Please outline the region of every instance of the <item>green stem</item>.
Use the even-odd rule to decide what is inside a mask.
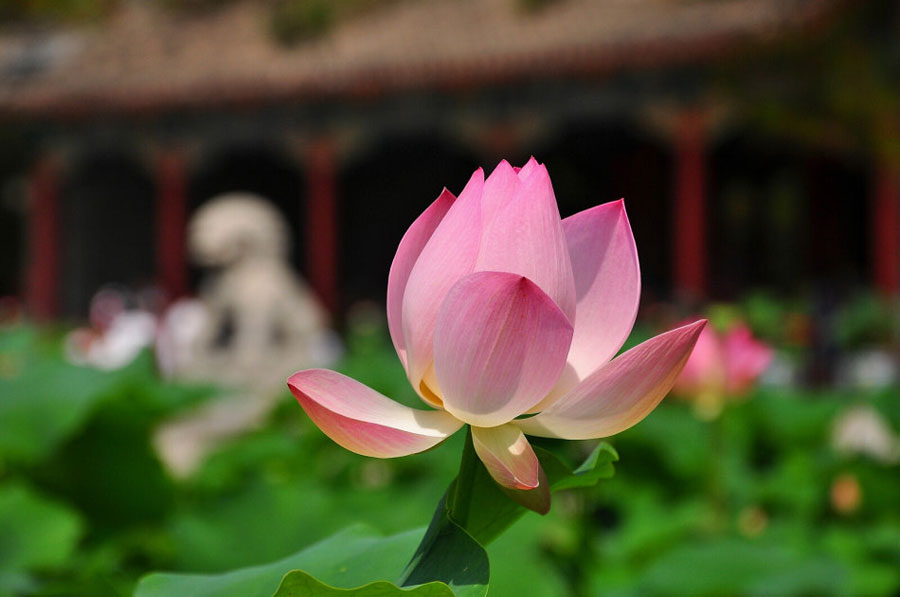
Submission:
[[[458,474],[439,503],[423,539],[398,581],[401,586],[405,586],[427,582],[436,578],[423,578],[418,576],[422,562],[433,556],[434,549],[445,541],[459,539],[452,531],[452,527],[457,526],[468,531],[467,527],[474,497],[476,475],[480,464],[472,442],[471,429],[467,427],[467,432]],[[476,545],[479,544],[466,532],[461,533]]]
[[[471,428],[467,428],[467,432],[458,475],[448,502],[448,514],[452,520],[465,529],[467,526],[472,503],[475,477],[479,461],[474,449]]]
[[[713,460],[713,468],[711,477],[711,495],[712,509],[714,516],[714,523],[718,532],[727,522],[727,512],[725,484],[726,448],[725,443],[725,432],[723,420],[726,413],[724,409],[710,424],[712,428]]]

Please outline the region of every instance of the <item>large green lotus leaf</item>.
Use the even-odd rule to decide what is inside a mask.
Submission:
[[[487,594],[490,572],[488,556],[483,547],[466,531],[450,518],[445,496],[439,503],[432,520],[423,538],[411,560],[402,574],[401,581],[404,586],[411,586],[440,581],[450,586],[458,597],[483,597]]]
[[[748,583],[747,594],[751,597],[790,597],[800,595],[842,596],[848,594],[848,577],[842,566],[832,559],[820,556],[808,555],[804,557],[797,557],[797,561],[790,566],[761,574],[759,578]]]
[[[419,529],[387,537],[378,536],[374,531],[364,526],[358,525],[340,532],[295,554],[269,564],[212,575],[153,573],[141,578],[134,597],[169,597],[175,595],[189,595],[193,597],[272,597],[286,572],[302,569],[328,585],[346,588],[358,587],[374,580],[398,578],[405,565],[421,539],[423,531]]]
[[[453,597],[453,592],[445,583],[435,582],[408,588],[399,588],[395,584],[385,581],[378,581],[355,588],[340,588],[326,585],[304,571],[296,570],[287,574],[282,581],[274,597],[392,597],[396,596],[405,597]]]
[[[0,572],[10,572],[27,570],[35,568],[50,569],[64,565],[74,550],[82,532],[82,523],[77,514],[64,506],[48,500],[22,484],[13,484],[0,488]],[[8,575],[7,580],[13,576]]]
[[[32,577],[24,572],[0,570],[0,597],[17,597],[21,595],[27,595],[34,594],[37,589],[37,583]]]
[[[671,551],[659,559],[644,572],[639,585],[640,593],[655,595],[676,592],[680,594],[702,595],[846,595],[847,584],[844,570],[834,561],[796,552],[787,547],[771,543],[766,544],[730,539],[723,540],[685,545]]]
[[[34,468],[33,475],[44,488],[78,507],[86,516],[94,530],[115,532],[138,525],[163,521],[174,505],[175,488],[162,466],[150,443],[151,429],[139,414],[132,415],[127,409],[105,401],[97,407],[84,427],[60,445],[53,457]]]
[[[523,517],[495,540],[487,549],[490,559],[490,588],[489,597],[565,596],[571,592],[564,581],[561,571],[546,555],[547,546],[564,531],[567,521],[558,508],[554,508],[545,516],[541,516],[530,514]]]
[[[309,422],[291,397],[286,399],[286,422],[230,442],[213,455],[190,482],[192,499],[175,513],[169,526],[173,537],[172,565],[174,569],[213,573],[271,562],[289,555],[359,521],[365,521],[387,536],[426,524],[445,488],[434,479],[451,479],[455,473],[463,437],[454,437],[439,448],[410,458],[385,460],[362,458],[336,445]],[[229,549],[234,543],[244,546],[242,550]]]
[[[70,364],[59,355],[57,338],[47,346],[43,337],[29,328],[14,329],[0,332],[0,458],[27,464],[40,462],[53,453],[63,441],[75,434],[81,429],[102,401],[123,405],[122,415],[128,417],[158,418],[168,413],[202,401],[215,394],[216,390],[207,386],[169,384],[159,380],[151,352],[145,350],[126,366],[114,371],[104,371]]]
[[[339,485],[331,487],[317,479],[299,478],[299,474],[310,469],[313,463],[301,467],[303,460],[297,459],[299,465],[285,472],[262,464],[258,472],[227,494],[228,500],[211,494],[197,500],[174,515],[170,527],[174,541],[173,561],[178,569],[214,572],[261,564],[282,558],[360,520],[370,521],[383,534],[392,534],[424,524],[433,511],[435,502],[440,496],[424,479],[414,483],[398,480],[384,487],[372,488],[349,483],[349,487]],[[393,470],[402,470],[392,461],[385,461]],[[232,544],[242,544],[243,550],[229,549]],[[383,461],[371,461],[379,465]]]
[[[85,421],[94,405],[117,381],[116,375],[76,366],[52,358],[30,359],[5,353],[0,356],[11,360],[11,375],[0,377],[0,456],[29,463],[39,460],[52,452],[57,445]]]
[[[228,499],[205,498],[175,513],[169,527],[174,541],[173,564],[177,569],[210,572],[225,571],[272,562],[326,537],[347,525],[348,521],[332,522],[332,492],[322,485],[305,480],[258,479],[254,478],[238,489],[227,494]],[[240,544],[243,549],[235,550],[229,546]],[[362,514],[357,519],[366,519]]]

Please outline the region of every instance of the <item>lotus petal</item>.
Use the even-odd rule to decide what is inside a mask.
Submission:
[[[288,379],[288,386],[309,417],[329,437],[344,448],[362,455],[381,458],[399,457],[427,450],[441,442],[459,429],[463,423],[446,412],[437,410],[431,411],[413,409],[400,404],[357,381],[333,371],[320,369],[299,371]]]
[[[515,273],[527,277],[553,299],[572,322],[575,316],[575,285],[569,253],[549,175],[543,165],[539,165],[520,185],[515,196],[498,210],[495,217],[484,226],[480,250],[474,271],[495,271]]]
[[[527,439],[520,429],[511,425],[502,425],[497,427],[488,428],[472,427],[472,437],[475,451],[491,475],[499,484],[511,489],[528,490],[536,488],[539,483],[540,464]]]
[[[730,331],[725,338],[723,347],[726,372],[726,391],[730,394],[739,395],[748,391],[755,380],[765,372],[773,358],[773,352],[770,347],[754,338],[749,328],[745,325],[739,325]]]
[[[491,427],[503,424],[534,406],[554,385],[563,369],[572,334],[572,326],[557,305],[532,282],[523,276],[502,272],[477,272],[462,279],[448,293],[437,322],[434,339],[435,371],[445,408],[456,417],[476,426]]]
[[[700,334],[696,342],[693,350],[675,384],[674,391],[680,395],[691,395],[695,398],[699,395],[715,396],[720,400],[725,390],[726,374],[723,348],[719,336],[711,326],[706,326]]]
[[[422,388],[422,379],[432,365],[434,328],[441,306],[448,291],[462,277],[473,271],[479,248],[481,236],[481,200],[484,183],[483,172],[480,168],[473,175],[464,189],[448,211],[422,250],[408,277],[402,305],[402,322],[404,343],[407,353],[407,375],[414,389],[424,398],[438,405],[426,388]]]
[[[483,229],[492,222],[498,211],[513,199],[521,184],[515,171],[506,160],[502,160],[485,181],[482,202],[482,215]]]
[[[638,311],[641,282],[637,251],[623,202],[619,200],[588,209],[563,220],[562,224],[572,262],[577,304],[573,340],[568,359],[580,382],[613,357],[630,334]]]
[[[706,321],[702,320],[659,335],[627,351],[596,371],[542,413],[513,423],[529,435],[577,440],[599,438],[614,435],[637,423],[649,414],[669,391],[685,364]]]
[[[523,167],[519,168],[515,168],[520,179],[520,180],[524,180],[528,178],[540,164],[536,160],[532,155]]]
[[[387,299],[387,315],[390,335],[399,357],[406,369],[407,363],[405,341],[403,334],[402,317],[402,302],[408,279],[415,263],[430,238],[456,199],[450,191],[444,189],[437,199],[418,217],[404,235],[393,260],[388,278]]]

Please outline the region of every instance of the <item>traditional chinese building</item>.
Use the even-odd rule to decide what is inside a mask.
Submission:
[[[888,134],[856,134],[853,117],[822,110],[806,129],[793,108],[792,78],[817,80],[813,60],[849,27],[875,27],[885,38],[897,31],[894,3],[874,2],[863,10],[850,3],[821,0],[561,0],[540,3],[494,0],[380,2],[290,46],[279,43],[266,26],[268,4],[234,1],[199,14],[158,7],[158,3],[124,0],[99,23],[44,28],[0,27],[0,131],[7,140],[0,154],[0,178],[5,180],[6,209],[0,210],[0,294],[20,294],[35,317],[82,317],[91,294],[104,283],[159,284],[171,298],[190,292],[194,281],[185,253],[186,221],[199,204],[224,191],[245,190],[269,197],[294,228],[294,261],[327,305],[336,313],[358,298],[381,299],[392,254],[405,229],[445,185],[458,192],[475,166],[492,167],[502,156],[521,163],[532,153],[549,166],[563,215],[624,196],[641,255],[645,290],[649,296],[732,298],[753,286],[767,286],[789,293],[827,280],[874,285],[891,294],[900,290],[900,188],[896,175],[899,158],[890,142],[895,106],[861,127]]]

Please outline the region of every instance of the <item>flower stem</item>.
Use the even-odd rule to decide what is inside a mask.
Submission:
[[[478,458],[473,445],[471,428],[467,428],[467,432],[458,475],[448,502],[448,513],[451,519],[463,528],[467,527],[470,510],[473,496],[474,482],[478,464]]]

